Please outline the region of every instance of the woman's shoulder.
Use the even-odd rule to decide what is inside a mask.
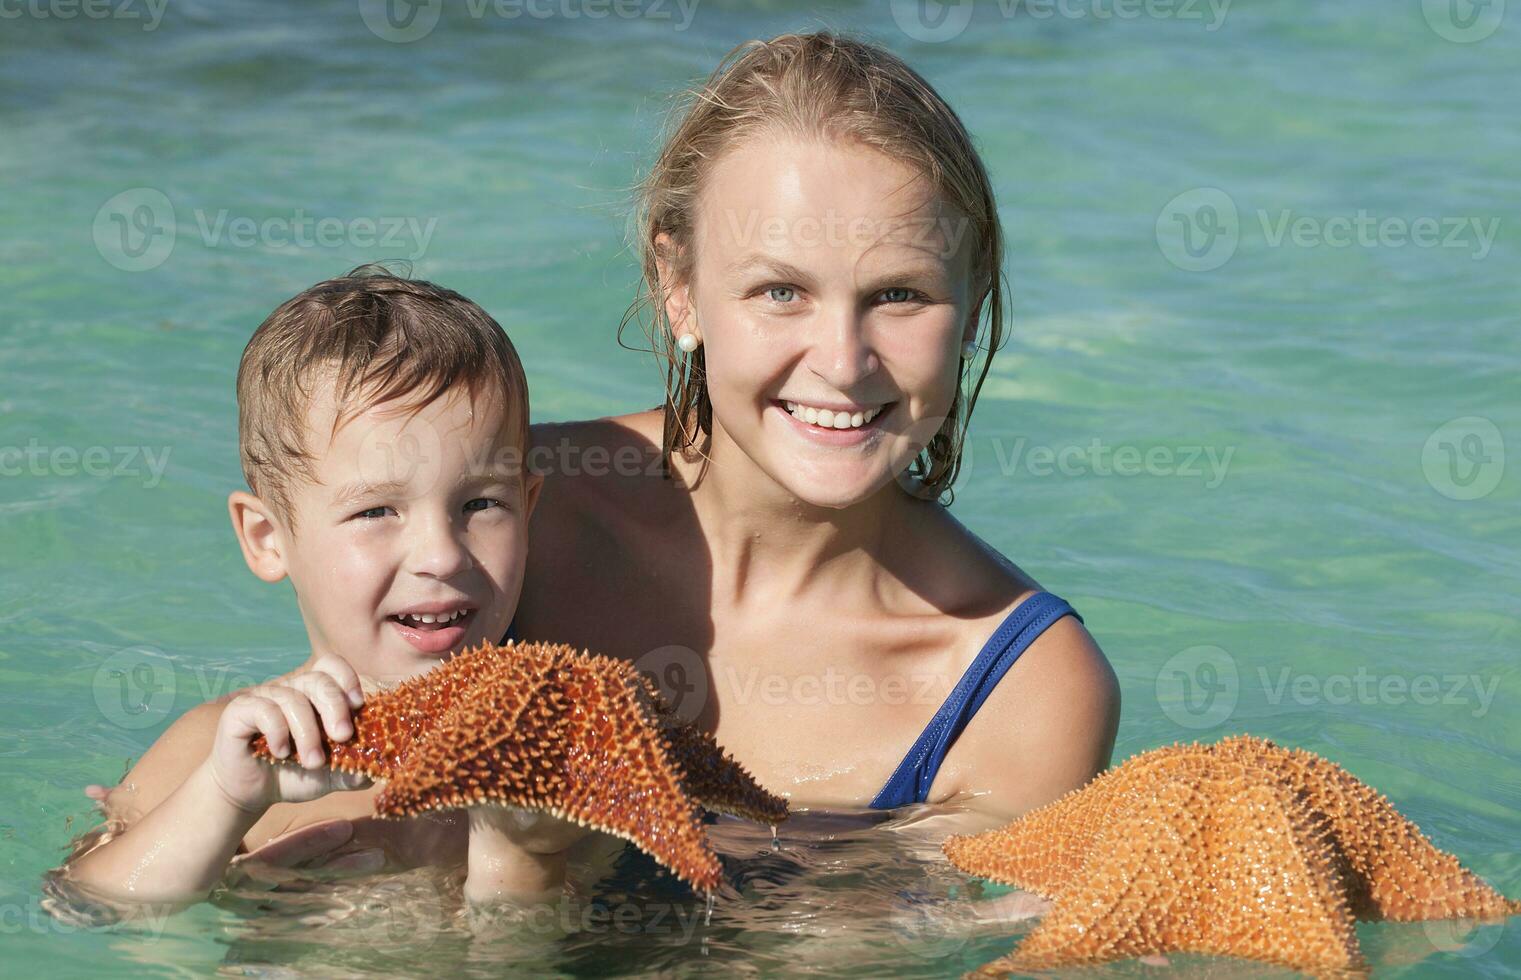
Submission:
[[[955,518],[948,509],[937,503],[925,501],[915,505],[919,519],[905,524],[908,534],[899,539],[913,555],[932,602],[939,608],[963,618],[979,618],[1002,610],[1006,612],[1021,600],[1042,588],[1035,578]]]
[[[634,414],[588,420],[534,424],[530,429],[527,469],[545,479],[543,495],[551,512],[577,511],[584,520],[613,501],[626,508],[629,494],[662,478],[661,412],[654,410]]]
[[[986,793],[985,805],[1007,816],[1024,811],[1081,785],[1107,766],[1118,724],[1121,695],[1112,666],[1082,621],[1064,614],[1049,624],[1022,653],[988,697],[946,761],[954,792]],[[968,649],[982,642],[1043,588],[1030,574],[946,513],[936,533],[938,561],[946,563],[974,630]]]

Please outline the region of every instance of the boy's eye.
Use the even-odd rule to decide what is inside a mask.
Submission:
[[[766,293],[767,297],[774,302],[785,304],[789,303],[796,298],[796,291],[793,287],[782,285],[774,285],[767,288]]]
[[[465,503],[464,508],[466,512],[482,511],[495,507],[500,507],[504,506],[501,501],[491,498],[475,498]]]
[[[392,512],[392,508],[385,506],[379,506],[363,510],[354,515],[356,518],[370,520],[380,519],[386,516],[388,512]]]

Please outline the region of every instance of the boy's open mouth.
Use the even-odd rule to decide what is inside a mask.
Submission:
[[[426,612],[411,612],[389,615],[387,619],[393,627],[407,642],[420,651],[429,654],[441,654],[455,648],[462,642],[473,619],[474,609],[466,607],[455,607]]]
[[[462,625],[474,611],[462,608],[453,611],[435,614],[406,613],[393,615],[387,618],[400,624],[427,632],[444,629],[452,625]]]

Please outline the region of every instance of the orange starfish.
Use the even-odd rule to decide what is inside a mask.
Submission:
[[[670,713],[649,681],[624,661],[577,651],[568,646],[530,643],[480,647],[458,654],[438,668],[368,699],[355,715],[355,736],[343,743],[323,742],[329,767],[387,782],[375,801],[376,814],[390,818],[488,803],[536,809],[633,842],[687,883],[710,891],[721,881],[721,867],[703,831],[700,806],[772,824],[787,818],[786,802],[766,791],[705,732],[670,722]],[[255,740],[255,753],[273,761],[262,736]]]
[[[990,976],[1174,952],[1241,956],[1318,974],[1364,969],[1353,920],[1495,919],[1521,913],[1521,903],[1509,901],[1432,843],[1379,793],[1327,759],[1243,734],[1212,745],[1175,745],[1141,754],[1060,799],[992,832],[948,838],[943,851],[963,871],[1035,892],[1053,901],[1053,908],[1013,952],[979,971]]]

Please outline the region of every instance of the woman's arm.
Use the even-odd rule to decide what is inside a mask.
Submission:
[[[1010,668],[974,718],[951,753],[962,755],[955,768],[963,774],[961,789],[984,794],[977,807],[1003,819],[1011,819],[1082,786],[1109,766],[1120,717],[1120,690],[1111,665],[1083,625],[1070,615],[1052,624]]]

